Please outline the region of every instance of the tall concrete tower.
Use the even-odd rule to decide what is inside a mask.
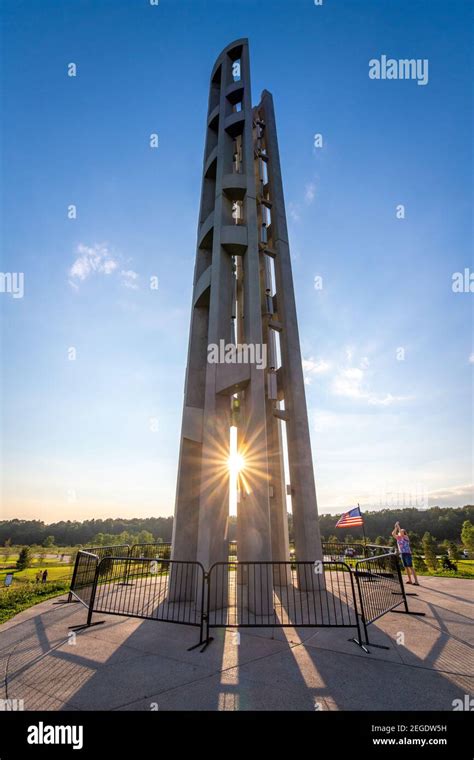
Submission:
[[[287,493],[291,496],[297,560],[322,559],[310,440],[274,110],[271,93],[264,91],[260,103],[252,108],[248,40],[240,39],[227,46],[218,57],[211,74],[196,257],[173,536],[173,559],[201,562],[205,568],[228,558],[229,464],[231,428],[243,461],[237,508],[237,549],[239,561],[288,561]],[[286,438],[288,467],[285,473],[284,442]]]

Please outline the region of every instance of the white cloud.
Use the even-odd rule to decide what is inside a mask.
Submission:
[[[91,247],[81,243],[77,247],[77,257],[69,271],[70,281],[71,284],[76,284],[85,280],[93,273],[102,273],[108,275],[117,269],[118,265],[117,261],[111,254],[105,244],[95,244]]]
[[[368,394],[367,399],[369,404],[377,406],[389,406],[395,403],[412,400],[412,397],[408,396],[395,396],[388,392],[385,396],[378,396],[375,394]]]
[[[311,358],[302,360],[302,363],[304,375],[304,382],[308,385],[312,383],[312,376],[320,374],[325,372],[329,369],[331,365],[323,359],[317,360],[311,357]]]
[[[314,183],[308,183],[305,187],[305,193],[304,197],[306,205],[310,205],[313,201],[315,197],[315,193],[316,189]]]
[[[474,364],[474,353],[471,353],[468,360],[470,362],[468,363]]]
[[[76,258],[69,270],[69,283],[75,290],[79,290],[79,285],[85,281],[94,274],[102,274],[108,276],[116,272],[120,274],[120,279],[123,285],[128,288],[134,289],[138,289],[138,274],[132,270],[119,270],[120,258],[111,252],[107,244],[101,243],[96,243],[91,246],[81,243],[77,246],[76,253]]]
[[[428,496],[430,506],[462,506],[474,503],[474,484],[467,484],[465,485],[450,487],[429,492]]]
[[[351,346],[347,346],[345,350],[346,357],[348,362],[352,361],[352,359],[354,354],[354,350]]]
[[[299,222],[301,217],[300,217],[298,205],[294,204],[295,203],[290,202],[288,207],[289,211],[289,215],[293,222]]]
[[[135,271],[131,270],[121,270],[120,274],[123,285],[128,288],[136,290],[138,289],[138,275]]]
[[[334,394],[356,400],[364,401],[370,405],[377,406],[388,406],[412,399],[408,396],[397,396],[390,393],[382,394],[378,394],[368,390],[366,386],[365,369],[358,367],[350,367],[339,371],[333,381],[332,390]]]
[[[339,371],[333,382],[333,391],[335,394],[352,398],[364,398],[364,393],[361,386],[364,376],[364,372],[358,368],[350,368]]]

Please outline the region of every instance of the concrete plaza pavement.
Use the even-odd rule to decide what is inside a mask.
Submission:
[[[474,583],[464,579],[422,577],[417,597],[410,597],[410,609],[427,613],[425,617],[389,613],[369,627],[369,638],[375,643],[389,645],[389,650],[372,648],[369,656],[348,639],[355,633],[351,629],[329,628],[213,630],[214,640],[202,654],[199,649],[186,650],[198,641],[198,628],[95,613],[94,620],[106,621],[72,636],[68,626],[84,624],[87,612],[80,603],[57,604],[58,598],[34,606],[0,626],[0,699],[23,700],[24,710],[318,710],[453,710],[453,702],[474,692],[472,607]]]

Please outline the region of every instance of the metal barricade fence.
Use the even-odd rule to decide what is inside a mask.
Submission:
[[[91,624],[93,612],[175,623],[199,627],[201,632],[200,643],[202,643],[204,596],[204,569],[200,563],[170,560],[158,558],[106,557],[99,562],[91,595],[87,625]]]
[[[426,613],[409,610],[398,555],[392,552],[386,554],[368,558],[357,562],[355,568],[354,573],[356,580],[366,643],[379,648],[388,649],[389,647],[369,642],[367,627],[388,612],[403,612],[411,615],[424,616]],[[405,606],[403,610],[394,609],[401,604]]]
[[[206,642],[210,642],[209,629],[220,627],[351,627],[357,629],[358,637],[357,643],[362,642],[353,575],[348,564],[338,561],[308,562],[223,562],[214,564],[210,569],[208,577]]]
[[[99,556],[89,551],[79,550],[77,554],[68,597],[68,601],[72,601],[73,596],[80,602],[89,608],[91,599],[99,562]]]
[[[348,562],[339,559],[310,562],[218,562],[206,573],[201,563],[166,559],[159,555],[164,545],[137,545],[139,551],[154,552],[156,556],[136,557],[128,555],[120,556],[109,554],[102,557],[85,549],[78,552],[69,597],[74,596],[89,609],[86,625],[90,625],[94,612],[190,625],[200,628],[199,645],[204,644],[203,650],[212,639],[209,634],[211,628],[290,627],[335,627],[356,629],[357,635],[352,640],[368,652],[365,645],[378,646],[369,642],[367,627],[386,613],[403,604],[407,614],[424,614],[409,611],[398,558],[393,552]],[[360,633],[363,625],[364,639]]]
[[[79,601],[83,601],[75,591],[79,590],[80,584],[80,578],[87,576],[88,570],[86,569],[88,564],[82,555],[92,555],[96,557],[99,562],[103,557],[114,556],[128,556],[129,550],[129,545],[123,544],[119,545],[115,545],[92,547],[86,547],[78,551],[76,558],[71,581],[70,590],[68,595],[67,602],[71,602],[74,595]],[[84,586],[85,589],[89,584],[85,583]]]
[[[101,561],[104,557],[117,556],[128,556],[130,549],[129,544],[119,544],[115,545],[92,547],[86,547],[83,550],[97,555]]]
[[[364,546],[366,546],[366,557],[368,558],[388,554],[396,554],[397,550],[395,546],[391,547],[392,546],[381,545],[368,543]]]
[[[403,602],[405,597],[403,583],[401,576],[398,557],[391,553],[357,561],[355,568],[355,575],[358,588],[358,592],[365,626],[372,623],[384,614]]]

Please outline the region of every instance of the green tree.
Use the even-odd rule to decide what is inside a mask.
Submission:
[[[150,531],[142,530],[137,534],[136,539],[137,539],[135,543],[146,544],[151,544],[155,543],[153,535]]]
[[[24,546],[20,551],[18,559],[16,563],[17,570],[23,570],[31,566],[32,562],[32,556],[31,551],[29,546]]]
[[[53,535],[48,535],[44,540],[42,544],[42,546],[46,548],[51,547],[55,545],[55,539]]]
[[[433,536],[429,532],[425,532],[422,541],[425,562],[429,570],[435,572],[438,568],[438,561],[436,555],[436,542]]]
[[[448,550],[448,554],[449,558],[453,561],[459,560],[459,550],[457,544],[454,542],[449,542]]]
[[[375,544],[379,546],[383,546],[386,545],[386,539],[382,536],[378,535],[375,540]]]
[[[421,539],[418,533],[412,531],[408,531],[408,534],[412,551],[420,550],[421,548]]]
[[[465,548],[469,552],[474,552],[474,525],[468,520],[463,522],[461,533],[461,540]]]

